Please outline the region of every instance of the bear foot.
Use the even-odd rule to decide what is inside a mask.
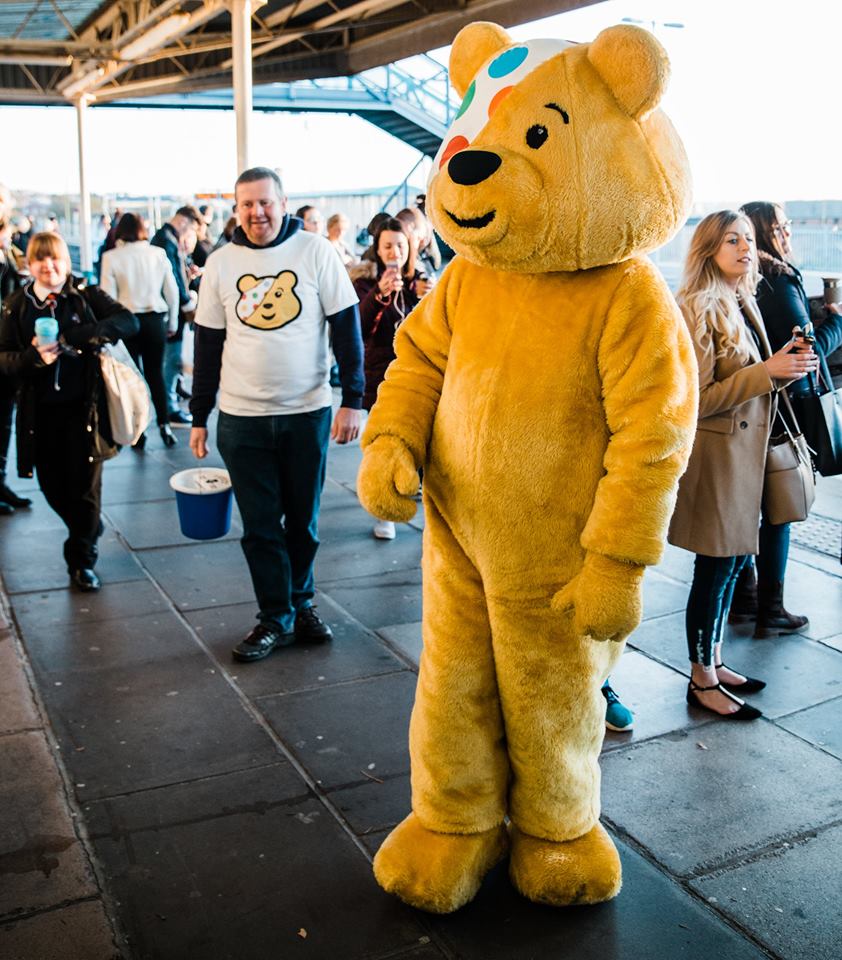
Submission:
[[[384,890],[394,894],[411,906],[433,913],[443,914],[453,912],[468,903],[475,896],[484,877],[507,854],[508,838],[504,825],[476,834],[450,834],[435,832],[425,828],[414,814],[410,814],[386,839],[374,859],[374,872],[377,881]]]
[[[556,842],[537,838],[521,832],[512,824],[511,831],[510,879],[519,892],[534,902],[556,906],[592,904],[608,901],[619,893],[622,883],[621,866],[619,856],[612,840],[601,824],[597,824],[583,836],[568,841]]]

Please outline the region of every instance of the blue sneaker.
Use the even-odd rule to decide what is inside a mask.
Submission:
[[[606,701],[606,716],[605,723],[607,728],[614,731],[623,732],[629,731],[633,728],[634,718],[632,711],[624,706],[607,680],[601,689]]]

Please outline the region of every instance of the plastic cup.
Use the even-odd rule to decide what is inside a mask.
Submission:
[[[35,321],[34,330],[39,345],[44,346],[55,343],[58,337],[58,321],[51,315],[46,317],[40,317]]]

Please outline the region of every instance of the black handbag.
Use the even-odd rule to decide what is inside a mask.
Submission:
[[[832,381],[829,377],[825,361],[823,357],[816,379],[811,381],[812,394],[802,397],[793,397],[792,401],[800,427],[809,446],[814,453],[814,459],[817,470],[823,476],[833,476],[842,474],[842,388],[834,390]]]
[[[783,433],[771,436],[768,443],[763,492],[764,513],[770,522],[775,525],[806,520],[815,498],[815,473],[807,445],[785,390],[780,390],[779,396],[787,410],[793,423],[792,430],[779,406],[776,415],[783,427]]]

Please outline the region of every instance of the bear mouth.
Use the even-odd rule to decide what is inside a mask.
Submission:
[[[463,219],[456,216],[456,215],[445,209],[446,213],[456,225],[463,228],[476,229],[480,229],[490,224],[494,219],[496,214],[496,210],[492,210],[485,214],[479,217]]]

